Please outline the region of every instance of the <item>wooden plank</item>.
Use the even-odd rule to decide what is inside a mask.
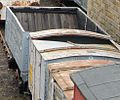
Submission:
[[[20,23],[22,24],[22,13],[15,13],[16,16]]]
[[[71,70],[67,71],[62,71],[54,73],[52,73],[54,80],[54,99],[57,100],[72,100],[73,96],[73,92],[74,94],[73,89],[74,85],[72,81],[71,80],[69,75],[72,73],[76,71],[79,71],[77,70]]]
[[[61,20],[62,28],[70,28],[68,29],[73,28],[78,28],[78,24],[76,15],[68,14],[61,14],[60,17],[61,15]]]
[[[74,92],[73,90],[68,90],[70,91],[64,91],[65,97],[66,95],[66,100],[73,100]]]
[[[54,29],[61,28],[61,24],[59,14],[50,14],[49,12],[48,17],[49,30],[50,29]]]
[[[68,70],[66,71],[61,71],[54,73],[52,73],[53,77],[55,81],[60,87],[61,89],[65,91],[72,90],[73,90],[73,87],[74,85],[70,78],[70,74],[79,70]]]
[[[29,31],[28,28],[28,17],[26,13],[21,13],[22,21],[22,23],[21,23],[25,31]]]
[[[49,25],[48,18],[48,14],[44,14],[43,18],[44,20],[44,29],[49,29]]]
[[[73,29],[78,28],[78,21],[77,23],[75,17],[76,19],[76,15],[68,14],[70,15],[66,15],[66,19],[69,25],[68,26],[69,29]]]
[[[29,31],[34,32],[35,30],[35,22],[34,13],[27,13],[28,15],[28,26],[29,24],[28,28],[29,26]]]
[[[59,15],[61,16],[61,24],[62,28],[67,28],[68,24],[66,19],[66,15],[64,14]]]
[[[34,12],[35,22],[35,31],[38,31],[37,27],[38,29],[38,22],[37,15],[39,14],[35,13]]]
[[[78,20],[76,15],[72,15],[73,17],[71,21],[73,21],[73,24],[75,29],[79,29],[79,23],[78,22],[79,18]]]
[[[48,17],[48,19],[49,29],[55,29],[55,24],[54,26],[55,21],[54,23],[55,19],[54,16],[55,18],[54,14],[50,14],[49,12]]]
[[[35,24],[36,22],[36,31],[41,31],[42,29],[42,14],[40,13],[36,13]]]
[[[112,63],[112,61],[102,60],[77,60],[75,61],[69,61],[58,63],[49,64],[49,69],[51,72],[55,72],[69,70],[74,70],[78,69],[85,68],[93,67],[100,64],[108,64]]]
[[[41,14],[41,18],[42,30],[45,30],[46,29],[45,22],[45,17],[44,19],[45,15],[46,14]]]
[[[55,24],[55,28],[61,28],[61,20],[59,14],[54,14],[55,18],[54,22]]]

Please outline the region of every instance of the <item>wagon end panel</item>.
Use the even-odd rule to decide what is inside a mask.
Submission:
[[[12,7],[12,8],[15,12],[15,13],[23,27],[25,31],[34,32],[43,30],[52,29],[66,28],[71,29],[71,28],[74,29],[79,29],[77,16],[76,12],[77,10],[76,8],[58,7],[19,7],[15,8],[17,7]]]
[[[41,97],[41,80],[42,82],[41,73],[41,69],[42,71],[41,66],[41,60],[42,60],[41,56],[39,52],[36,48],[34,44],[30,38],[29,47],[30,47],[29,50],[29,67],[28,82],[29,88],[32,95],[32,100],[39,100]],[[40,99],[43,100],[45,99]]]
[[[107,33],[94,21],[86,14],[79,8],[76,9],[78,9],[77,12],[77,18],[79,19],[78,22],[80,29],[81,29],[85,30],[99,33],[103,34],[107,34],[108,36],[108,33]]]

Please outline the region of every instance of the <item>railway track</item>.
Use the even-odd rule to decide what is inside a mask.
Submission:
[[[6,44],[5,42],[4,35],[4,26],[0,26],[0,100],[30,100],[30,98],[29,97],[25,95],[19,94],[18,84],[19,84],[17,80],[15,79],[15,75],[16,75],[15,71],[11,69],[9,69],[8,64],[8,60],[11,58],[9,49]]]

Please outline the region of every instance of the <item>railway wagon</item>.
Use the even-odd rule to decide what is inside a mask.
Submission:
[[[73,100],[74,94],[74,85],[70,78],[70,74],[74,72],[95,67],[96,65],[101,67],[105,64],[109,65],[120,61],[120,53],[119,51],[110,40],[111,40],[109,36],[89,31],[85,31],[76,29],[52,29],[50,30],[46,30],[30,34],[31,37],[29,45],[29,55],[30,59],[29,66],[29,79],[28,77],[29,88],[32,95],[32,100]]]
[[[40,0],[0,0],[0,22],[4,21],[6,18],[6,6],[30,6],[33,2],[37,2],[40,3]]]
[[[36,33],[39,31],[49,29],[60,29],[64,28],[71,29],[78,29],[91,31],[96,32],[103,34],[107,34],[94,22],[85,14],[78,8],[70,8],[62,7],[64,8],[56,7],[7,7],[6,15],[7,13],[6,20],[5,35],[5,39],[10,49],[12,54],[15,59],[20,70],[20,75],[24,83],[25,82],[29,79],[28,78],[29,54],[29,42],[30,34]],[[114,42],[113,40],[112,42]]]

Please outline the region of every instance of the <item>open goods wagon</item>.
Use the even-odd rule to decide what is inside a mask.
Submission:
[[[21,72],[21,76],[24,82],[27,81],[28,72],[28,68],[29,64],[28,65],[29,57],[29,39],[31,32],[37,33],[35,32],[48,29],[58,29],[60,28],[75,29],[90,30],[88,31],[98,32],[102,34],[104,34],[103,30],[98,27],[100,26],[97,25],[78,8],[58,8],[60,7],[52,8],[48,7],[44,8],[38,7],[7,7],[6,25],[5,32],[5,38],[8,45],[18,65]]]
[[[110,38],[108,35],[103,35],[99,33],[95,33],[93,32],[74,29],[53,29],[51,30],[45,30],[30,34],[31,36],[29,49],[30,53],[29,54],[30,60],[29,65],[30,63],[29,72],[29,77],[28,81],[30,90],[32,95],[32,100],[72,100],[73,98],[73,88],[74,86],[71,80],[69,75],[74,72],[85,69],[89,68],[94,67],[97,65],[101,66],[105,64],[109,65],[110,64],[115,63],[120,61],[120,53],[118,49],[111,43]]]
[[[83,30],[92,31],[94,33],[88,34],[86,32],[82,32],[83,37],[84,37],[84,35],[92,37],[92,36],[95,37],[103,38],[103,40],[91,39],[87,38],[80,38],[82,39],[81,41],[86,41],[85,44],[93,42],[98,43],[100,43],[99,42],[103,44],[106,43],[114,45],[112,48],[116,49],[115,51],[117,50],[116,47],[119,48],[117,44],[111,39],[109,35],[108,35],[94,22],[78,8],[69,8],[63,7],[65,8],[55,7],[7,7],[6,25],[5,30],[5,39],[10,49],[12,54],[15,59],[20,71],[20,75],[24,83],[28,81],[28,70],[29,66],[33,66],[34,65],[30,64],[30,60],[31,54],[28,52],[31,50],[31,46],[29,47],[30,43],[31,45],[31,40],[29,43],[30,38],[34,39],[35,41],[37,38],[34,36],[38,35],[37,37],[41,38],[38,36],[43,34],[41,32],[41,31],[51,29],[66,29],[64,30],[70,29],[78,29],[74,32],[73,30],[69,30],[68,33],[68,37],[70,33],[76,33],[76,35],[80,34],[79,29]],[[44,94],[46,90],[45,90],[43,85],[45,80],[45,76],[43,76],[44,80],[40,82],[43,82],[41,86],[44,88],[39,90],[44,92],[40,92],[41,99],[44,100],[45,95]],[[74,45],[74,42],[79,43],[79,37],[75,36],[76,37],[72,39],[75,41],[71,41]],[[67,34],[63,39],[63,37],[56,38],[59,42],[59,39],[62,39],[64,42],[64,39],[68,38],[69,39],[71,40],[72,37],[67,38]],[[56,30],[55,33],[56,35],[62,35],[63,33],[59,32],[63,30],[61,30],[57,33],[59,34],[56,34]],[[54,36],[54,32],[50,32],[50,33],[52,37],[52,35]],[[40,72],[43,72],[43,75],[45,75],[44,70]],[[118,58],[119,53],[115,56]],[[95,34],[94,32],[97,32],[100,34]],[[44,49],[44,45],[40,47]],[[56,36],[55,37],[49,39],[53,40]],[[46,34],[49,33],[49,31],[47,31]],[[92,51],[88,51],[93,53],[95,53]],[[31,92],[34,93],[32,90],[31,88]],[[41,53],[40,55],[36,57],[40,57]],[[84,45],[84,42],[83,43],[82,45]],[[34,59],[33,59],[33,60],[37,61]],[[30,67],[31,69],[33,68],[31,67]],[[31,83],[31,82],[32,81],[28,82]],[[40,96],[35,96],[38,97]]]

